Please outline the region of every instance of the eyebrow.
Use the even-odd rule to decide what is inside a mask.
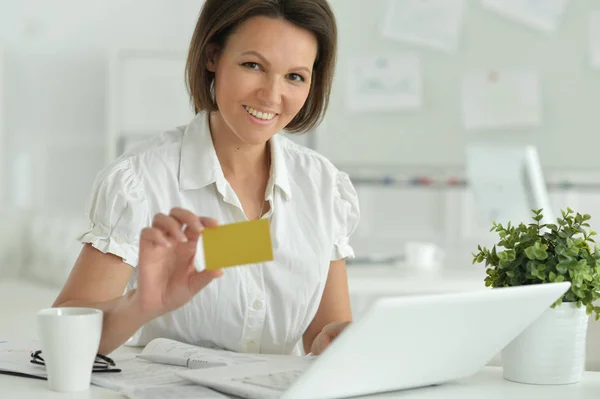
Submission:
[[[263,56],[259,53],[255,51],[247,51],[241,54],[242,56],[247,55],[253,55],[261,59],[262,62],[268,66],[270,66],[271,65],[269,61]],[[302,66],[293,68],[291,69],[295,70],[305,70],[310,76],[311,72],[310,69],[307,67]]]

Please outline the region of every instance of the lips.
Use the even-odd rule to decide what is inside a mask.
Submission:
[[[275,118],[275,117],[279,114],[270,112],[264,111],[259,110],[249,106],[245,105],[244,108],[246,112],[258,119],[266,121],[269,121]]]

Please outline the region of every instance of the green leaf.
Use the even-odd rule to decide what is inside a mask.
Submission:
[[[543,263],[538,263],[536,269],[541,272],[542,272],[546,270],[546,265]]]
[[[535,250],[535,255],[538,260],[544,260],[548,258],[548,255],[546,251],[541,249],[536,251]]]
[[[567,272],[568,268],[568,262],[560,262],[556,267],[557,271],[562,275],[563,275]]]
[[[512,262],[513,261],[516,259],[516,253],[514,249],[510,249],[505,251],[507,258],[507,260]]]
[[[529,246],[531,247],[526,248],[524,252],[528,259],[532,260],[536,260],[537,259],[536,252],[536,248],[533,246]]]

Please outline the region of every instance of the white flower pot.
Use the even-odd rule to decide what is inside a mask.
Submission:
[[[511,381],[523,383],[548,385],[557,384],[572,384],[580,381],[585,365],[585,353],[588,318],[584,305],[578,309],[575,303],[565,303],[555,308],[549,308],[531,325],[502,350],[501,355],[504,378]]]

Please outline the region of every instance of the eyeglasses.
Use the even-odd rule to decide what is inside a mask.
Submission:
[[[101,354],[97,354],[93,365],[92,372],[121,372],[121,369],[117,368],[114,361],[110,358]],[[34,364],[45,366],[45,362],[41,355],[42,351],[38,350],[31,353],[31,358],[30,362]]]

